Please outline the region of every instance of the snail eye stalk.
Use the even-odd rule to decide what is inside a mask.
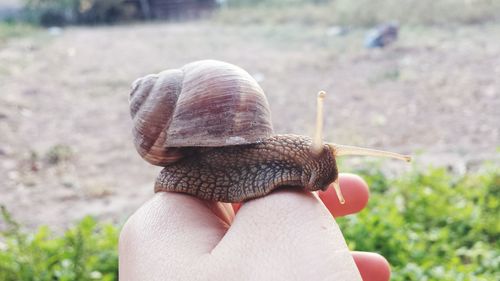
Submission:
[[[348,155],[367,156],[372,156],[390,158],[402,160],[407,162],[411,162],[411,155],[404,155],[397,153],[386,151],[371,149],[359,147],[345,145],[341,145],[328,143],[328,144],[333,150],[334,156],[344,156]]]
[[[392,152],[378,150],[358,147],[353,146],[341,145],[328,143],[327,145],[332,148],[334,157],[341,156],[349,155],[368,156],[372,156],[390,158],[401,160],[408,162],[412,161],[411,160],[411,156],[407,155],[404,155]],[[344,204],[345,202],[344,198],[341,192],[339,184],[338,179],[332,183],[341,204]]]
[[[317,96],[317,102],[316,123],[315,134],[313,140],[311,150],[314,154],[318,155],[321,153],[323,145],[322,132],[323,134],[323,117],[324,99],[326,95],[326,91],[320,91]],[[341,191],[338,179],[338,177],[331,185],[334,189],[341,204],[345,204],[345,200]]]
[[[316,154],[320,154],[322,150],[323,142],[322,138],[323,126],[323,101],[326,95],[326,92],[322,91],[320,91],[317,96],[317,104],[316,123],[315,134],[313,139],[312,148],[311,148],[313,153]]]

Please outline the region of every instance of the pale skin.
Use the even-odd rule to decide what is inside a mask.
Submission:
[[[326,192],[312,193],[306,191],[285,189],[274,192],[265,197],[249,201],[241,205],[203,201],[189,195],[163,192],[158,193],[135,212],[126,223],[120,236],[119,251],[119,272],[121,281],[138,280],[330,280],[342,269],[339,261],[339,254],[332,240],[336,239],[328,229],[333,223],[333,218],[359,212],[365,207],[369,196],[368,187],[360,177],[352,174],[341,174],[339,181],[346,203],[341,205],[334,190],[330,188]],[[390,279],[390,268],[388,262],[378,254],[363,252],[350,252],[364,281],[385,281]]]

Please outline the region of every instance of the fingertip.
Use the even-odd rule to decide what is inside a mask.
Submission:
[[[346,173],[339,174],[339,181],[340,187],[345,199],[345,203],[341,204],[334,190],[330,188],[325,191],[321,191],[318,195],[333,216],[337,217],[360,212],[366,205],[369,198],[369,191],[368,186],[364,180],[358,175]]]
[[[353,258],[358,269],[361,275],[363,281],[386,281],[390,280],[391,273],[390,272],[390,265],[386,259],[382,256],[378,254],[374,253],[364,252],[352,252]]]

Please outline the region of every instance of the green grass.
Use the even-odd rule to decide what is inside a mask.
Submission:
[[[361,172],[370,185],[372,193],[367,210],[355,216],[339,219],[339,223],[351,249],[376,251],[386,257],[391,264],[393,272],[393,280],[500,280],[500,211],[500,167],[490,167],[476,174],[455,178],[443,169],[431,169],[425,172],[414,171],[404,177],[394,180],[389,180],[376,170],[370,169]]]
[[[337,219],[351,249],[377,252],[385,256],[391,264],[394,280],[500,280],[500,196],[500,166],[489,166],[476,173],[458,177],[454,176],[443,169],[430,169],[423,172],[415,170],[396,179],[387,178],[377,167],[371,167],[358,171],[369,183],[372,195],[367,209],[357,215]],[[6,210],[2,208],[4,223],[8,227],[0,233],[0,280],[117,280],[117,243],[120,227],[98,222],[88,216],[61,235],[53,234],[46,225],[33,233],[25,231],[11,217]]]
[[[256,23],[269,23],[273,24],[294,23],[323,25],[371,26],[378,23],[390,21],[397,21],[403,24],[420,25],[441,25],[474,24],[500,20],[500,0],[383,0],[374,1],[370,0],[288,0],[284,1],[272,0],[249,1],[245,0],[228,1],[229,5],[218,13],[216,17],[220,22],[245,24]]]

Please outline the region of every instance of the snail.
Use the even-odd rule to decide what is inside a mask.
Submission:
[[[274,134],[271,122],[269,105],[261,87],[246,71],[232,64],[213,60],[203,60],[187,64],[179,69],[172,69],[138,79],[132,85],[129,101],[133,125],[134,144],[139,154],[151,164],[164,167],[155,182],[155,192],[167,191],[191,194],[201,199],[226,202],[239,202],[264,196],[279,187],[299,187],[310,191],[325,190],[332,185],[341,203],[345,202],[339,187],[336,157],[346,155],[365,155],[389,157],[410,161],[410,156],[389,152],[322,142],[324,92],[318,93],[316,134],[313,139],[306,136]]]

